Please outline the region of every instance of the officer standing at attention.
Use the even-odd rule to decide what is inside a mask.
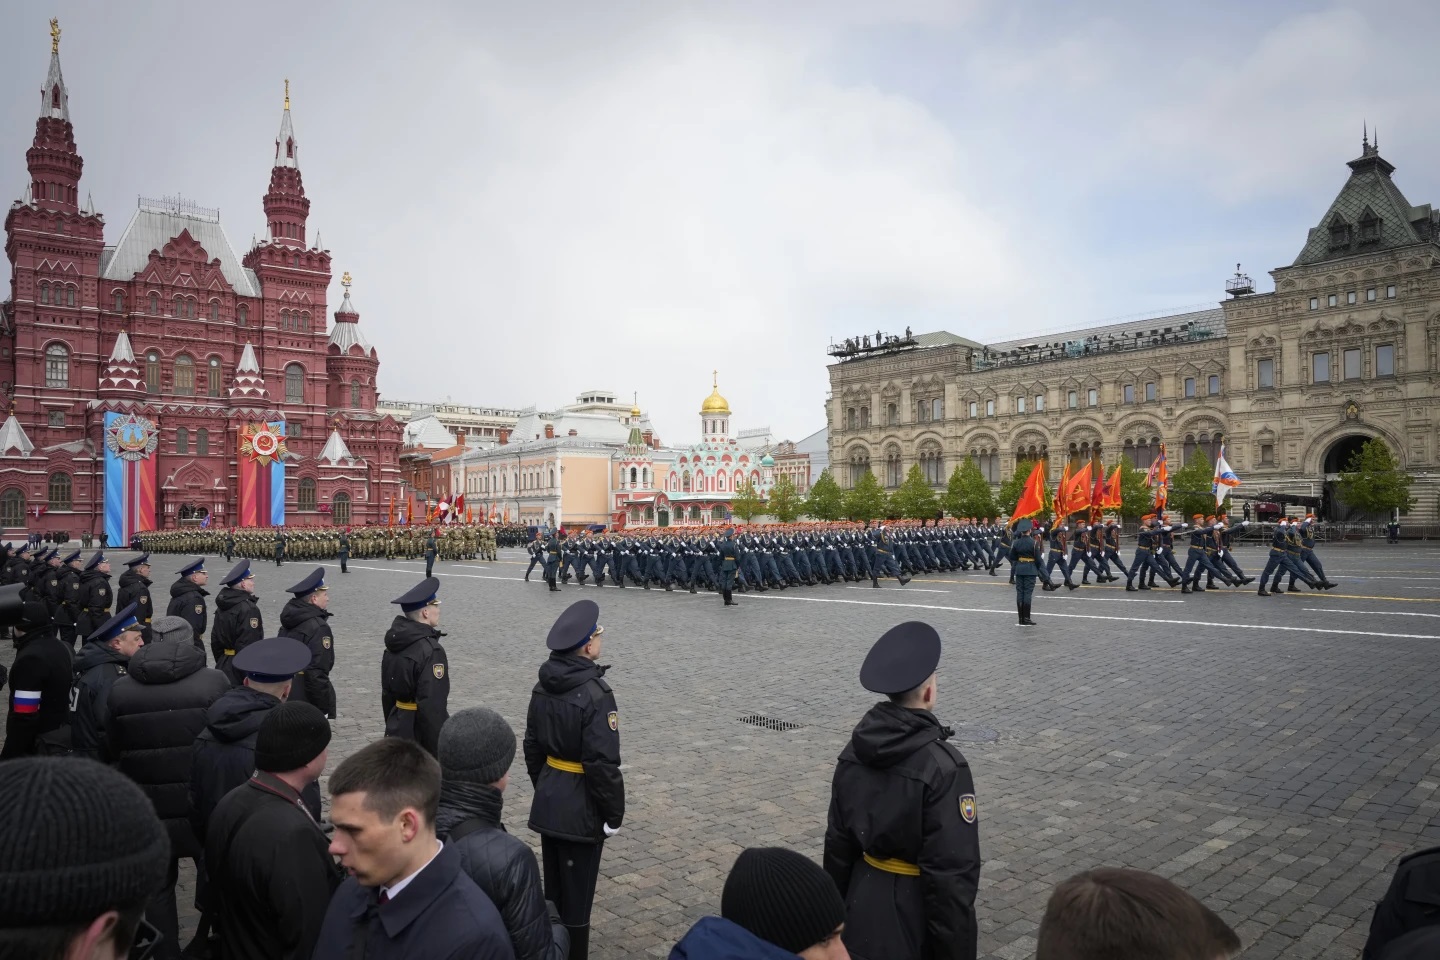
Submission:
[[[331,615],[328,609],[328,588],[324,581],[324,567],[317,567],[310,575],[285,591],[293,595],[281,612],[281,636],[290,637],[305,643],[311,654],[309,665],[300,671],[292,684],[290,700],[308,702],[320,709],[329,719],[336,719],[336,696],[329,675],[334,665],[334,637],[328,620]]]
[[[342,573],[348,573],[348,568],[347,564],[350,556],[350,549],[349,528],[347,527],[340,533],[338,544],[338,556]]]
[[[1015,585],[1017,601],[1018,624],[1022,626],[1035,626],[1030,614],[1039,563],[1035,539],[1031,534],[1033,523],[1028,517],[1017,522],[1014,536],[1008,555],[1012,572],[1012,581]]]
[[[555,592],[560,589],[557,583],[557,579],[561,555],[561,546],[555,532],[552,530],[547,533],[543,548],[544,556],[544,576],[550,591]]]
[[[170,588],[171,599],[167,607],[166,615],[179,616],[190,624],[194,632],[193,641],[197,648],[204,651],[203,636],[207,626],[208,617],[205,598],[209,594],[203,588],[208,581],[208,574],[205,570],[203,558],[197,558],[181,568],[178,579]]]
[[[227,562],[233,562],[233,557],[235,546],[235,528],[232,527],[227,530],[224,542],[224,555]]]
[[[733,598],[733,590],[740,559],[739,549],[734,542],[734,527],[725,530],[724,538],[718,548],[720,563],[720,575],[722,579],[722,594],[725,606],[739,605]]]
[[[86,642],[87,634],[76,629],[81,612],[79,602],[81,590],[80,551],[76,550],[64,557],[55,575],[50,582],[55,609],[53,615],[60,638],[70,643],[78,641],[82,645]]]
[[[144,553],[126,562],[127,571],[120,576],[116,600],[116,608],[122,608],[132,603],[136,605],[138,621],[144,626],[144,642],[150,642],[150,625],[153,613],[153,607],[148,587],[153,583],[149,578],[150,566],[148,553]]]
[[[111,578],[109,561],[102,552],[96,552],[85,565],[80,581],[78,596],[79,614],[77,618],[77,632],[82,636],[87,636],[109,618],[112,596],[109,582]]]
[[[424,548],[424,557],[426,564],[426,578],[433,576],[433,566],[436,560],[438,551],[437,530],[432,529],[427,533]]]
[[[935,718],[936,671],[941,655],[941,638],[931,625],[909,621],[892,628],[870,649],[859,674],[862,687],[887,696],[862,718],[836,764],[824,849],[824,866],[847,901],[843,944],[856,960],[973,960],[977,955],[977,927],[974,903],[981,867],[974,786],[966,759],[946,741],[953,733]]]
[[[587,960],[589,924],[604,841],[619,831],[624,817],[625,800],[620,754],[618,709],[611,688],[603,678],[608,668],[597,663],[602,647],[598,603],[583,599],[569,606],[557,619],[546,640],[551,654],[539,671],[539,679],[532,692],[523,743],[526,768],[535,790],[528,826],[541,835],[545,899],[553,901],[570,936],[569,960]]]
[[[286,536],[282,530],[277,529],[274,534],[274,561],[277,566],[281,566],[285,558],[286,544]]]
[[[230,663],[236,654],[250,644],[265,638],[262,616],[254,593],[255,583],[249,560],[242,559],[229,572],[222,582],[223,586],[216,599],[216,617],[211,639],[211,648],[216,668],[220,669],[230,681],[232,686],[239,686],[244,678]]]
[[[384,638],[385,648],[381,664],[382,711],[385,717],[385,734],[416,741],[434,756],[437,749],[440,731],[448,715],[449,680],[446,655],[439,639],[445,635],[439,630],[440,617],[439,580],[431,576],[391,603],[400,605],[402,613],[396,617]]]

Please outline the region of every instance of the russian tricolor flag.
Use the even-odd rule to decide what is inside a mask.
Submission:
[[[20,690],[16,689],[14,693],[13,709],[16,714],[32,714],[39,711],[41,700],[41,692]]]

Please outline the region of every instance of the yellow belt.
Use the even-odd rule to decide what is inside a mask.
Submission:
[[[563,760],[552,756],[547,756],[546,761],[547,765],[558,770],[574,774],[584,774],[584,769],[581,763]]]
[[[224,649],[222,652],[224,656],[233,657],[236,655],[236,650],[232,649]]]
[[[897,875],[918,877],[921,871],[917,865],[897,859],[878,859],[867,853],[862,856],[866,863],[879,870]]]
[[[394,704],[396,708],[408,711],[416,711],[418,707],[417,703],[397,700]]]

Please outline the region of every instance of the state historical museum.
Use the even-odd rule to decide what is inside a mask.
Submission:
[[[104,221],[80,186],[83,162],[76,146],[58,52],[59,30],[52,22],[52,53],[27,164],[30,183],[5,216],[6,250],[12,273],[10,296],[0,307],[0,389],[6,396],[9,416],[0,427],[0,526],[8,539],[26,531],[109,532],[112,543],[126,543],[133,531],[203,524],[215,526],[357,524],[382,520],[400,485],[401,423],[376,413],[378,354],[362,334],[346,274],[344,300],[326,325],[331,254],[306,236],[308,210],[287,93],[263,208],[268,226],[263,240],[238,257],[214,212],[176,199],[142,200],[116,242],[106,246]]]

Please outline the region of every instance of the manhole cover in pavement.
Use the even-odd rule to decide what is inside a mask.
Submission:
[[[748,715],[740,718],[740,722],[760,727],[765,729],[784,732],[799,729],[802,725],[800,724],[759,715]]]

